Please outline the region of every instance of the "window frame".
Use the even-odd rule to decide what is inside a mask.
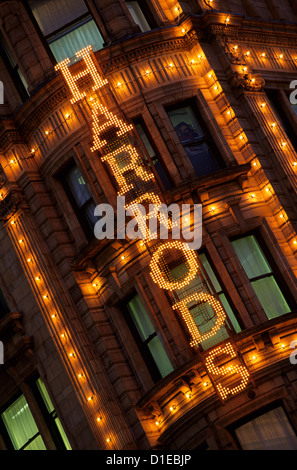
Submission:
[[[124,302],[121,303],[120,308],[124,315],[123,316],[130,331],[137,346],[141,356],[152,379],[155,384],[161,380],[169,375],[169,374],[163,377],[148,347],[148,343],[154,338],[159,336],[157,330],[152,334],[144,341],[142,339],[133,320],[128,308],[128,304],[134,297],[139,296],[139,297],[150,320],[151,321],[149,314],[148,314],[146,306],[141,297],[137,291],[133,291],[130,295],[125,298]],[[164,350],[168,357],[169,362],[171,363],[170,359],[165,348]]]
[[[0,33],[0,55],[10,77],[22,103],[26,102],[30,97],[30,96],[24,85],[20,76],[18,72],[20,70],[17,60],[15,66],[13,66],[11,61],[5,49],[5,45],[11,53],[9,46],[6,42],[1,32]]]
[[[140,117],[133,119],[133,123],[137,138],[140,141],[138,145],[139,145],[141,152],[143,149],[145,153],[144,158],[147,159],[148,163],[152,165],[152,170],[156,176],[161,186],[164,191],[168,191],[175,187],[174,182],[168,170],[166,165],[163,160],[154,141],[142,116],[138,116]],[[142,129],[148,141],[154,152],[154,157],[151,157],[140,135],[136,126],[141,126]],[[156,168],[154,162],[156,159],[159,163],[162,171],[164,175],[168,182],[168,188],[166,188],[162,178]]]
[[[81,26],[86,23],[88,18],[94,21],[102,37],[104,46],[104,38],[100,28],[97,23],[95,18],[92,13],[88,5],[85,0],[83,0],[86,5],[87,9],[86,13],[66,24],[64,26],[45,36],[42,32],[40,27],[34,15],[29,3],[29,0],[25,0],[24,3],[27,12],[29,16],[48,55],[51,61],[54,65],[57,64],[57,60],[54,55],[50,47],[50,43],[49,39],[60,34],[64,31],[70,28],[76,24],[81,22],[80,27]],[[77,29],[79,26],[77,26],[64,35],[66,35],[73,30]]]
[[[96,206],[96,203],[88,187],[87,180],[75,160],[71,160],[65,168],[58,174],[58,179],[61,184],[65,194],[79,223],[86,238],[90,242],[95,238],[95,234],[83,213],[83,208],[86,208],[91,200]],[[79,207],[71,190],[68,185],[66,181],[66,176],[69,171],[74,168],[78,168],[82,176],[89,191],[91,197],[84,203],[82,207]]]
[[[193,171],[197,178],[204,178],[214,174],[219,171],[227,168],[226,163],[213,138],[212,137],[211,132],[208,126],[204,121],[196,102],[197,101],[193,98],[182,101],[176,103],[164,106],[165,111],[167,115],[169,122],[172,128],[175,133],[180,144],[183,148],[185,152],[189,162],[193,169]],[[201,175],[198,175],[192,162],[186,150],[186,146],[191,145],[191,142],[183,143],[177,133],[169,115],[169,112],[183,108],[185,108],[189,106],[193,114],[197,123],[204,135],[204,137],[200,137],[195,140],[193,140],[193,144],[206,143],[214,160],[217,165],[217,169],[215,171]]]
[[[147,31],[141,31],[142,35],[143,34],[157,28],[158,26],[157,22],[149,6],[148,6],[146,1],[142,0],[131,0],[131,2],[125,0],[126,6],[128,10],[128,6],[127,3],[132,3],[133,1],[138,4],[138,5],[146,20],[151,30]],[[139,27],[141,29],[139,25],[134,20],[132,16],[129,11],[129,13],[132,19]]]
[[[264,238],[259,229],[244,233],[234,237],[230,237],[231,246],[233,241],[251,236],[254,236],[260,247],[264,255],[267,262],[271,269],[271,274],[267,274],[262,276],[258,276],[255,278],[250,279],[246,273],[245,274],[252,288],[253,288],[252,282],[269,277],[274,277],[275,281],[277,284],[284,298],[288,305],[291,310],[288,314],[296,310],[297,304],[292,293],[289,288],[284,279],[276,261],[273,256],[265,242]],[[232,245],[232,247],[237,258],[245,273],[245,271],[240,260]],[[258,297],[255,290],[253,289],[257,298]],[[262,307],[266,316],[267,316],[263,306]],[[261,303],[259,298],[260,305],[262,305]]]
[[[280,407],[282,408],[297,438],[297,430],[287,410],[283,401],[281,400],[277,400],[257,409],[247,415],[246,415],[229,425],[226,429],[231,435],[239,450],[242,450],[242,447],[238,438],[236,434],[236,429],[263,415]]]

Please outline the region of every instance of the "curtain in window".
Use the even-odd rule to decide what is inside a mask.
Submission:
[[[15,450],[17,450],[23,447],[27,450],[45,450],[46,448],[42,439],[38,434],[39,432],[31,412],[24,396],[23,395],[18,399],[2,413],[2,418],[12,443]],[[26,447],[25,444],[32,439],[33,439]]]
[[[84,0],[39,0],[37,1],[30,1],[29,4],[36,20],[44,36],[47,36],[63,27],[64,26],[74,21],[83,15],[88,13],[88,9]]]
[[[94,20],[91,19],[85,23],[86,24],[81,25],[59,38],[50,43],[49,45],[54,56],[58,63],[66,58],[70,58],[74,57],[76,52],[89,45],[91,45],[94,52],[95,51],[101,49],[104,41]]]
[[[153,358],[162,377],[164,377],[174,370],[169,360],[165,350],[159,338],[156,333],[153,325],[149,317],[139,296],[137,295],[127,304],[132,319],[143,342],[145,342],[151,336],[153,336],[147,343],[148,348]]]
[[[236,253],[246,273],[249,278],[263,308],[267,315],[268,319],[274,318],[290,312],[291,310],[284,297],[274,277],[273,272],[256,239],[254,236],[249,236],[233,241],[232,244]]]
[[[276,408],[276,409],[264,414],[236,429],[235,433],[243,450],[297,450],[297,437],[284,411],[281,407]]]

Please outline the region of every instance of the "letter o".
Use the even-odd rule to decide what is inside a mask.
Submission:
[[[153,255],[150,264],[151,273],[150,273],[153,280],[160,287],[165,290],[171,291],[182,288],[189,284],[195,277],[199,269],[199,265],[197,261],[197,258],[194,252],[190,250],[187,244],[179,241],[169,241],[159,247],[157,251]],[[166,273],[162,272],[158,264],[162,256],[164,251],[170,249],[176,249],[182,251],[186,259],[186,263],[188,267],[188,272],[186,276],[183,280],[177,281],[172,281],[166,280]]]

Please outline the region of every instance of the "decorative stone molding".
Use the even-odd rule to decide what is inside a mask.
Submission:
[[[0,202],[0,220],[4,222],[8,221],[17,211],[18,210],[20,205],[24,200],[23,193],[21,190],[16,190],[18,191],[13,191],[9,192],[5,198]]]
[[[242,87],[247,90],[250,91],[258,92],[264,89],[265,85],[265,81],[260,74],[241,74],[237,72],[234,72],[233,75],[231,85],[235,88]]]

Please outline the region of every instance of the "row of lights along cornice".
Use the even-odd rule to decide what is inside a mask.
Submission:
[[[37,146],[32,147],[31,151],[29,155],[24,157],[17,157],[11,158],[9,162],[2,166],[3,171],[6,167],[11,167],[18,164],[22,169],[21,162],[24,161],[31,159],[34,159],[35,156],[38,151],[42,146],[54,132],[58,129],[72,117],[72,114],[68,113],[66,113],[64,117],[65,119],[57,126],[47,130],[44,133],[44,137],[42,143]]]
[[[49,294],[49,290],[45,284],[46,282],[40,273],[36,259],[29,247],[29,243],[25,236],[18,230],[20,224],[16,218],[12,218],[10,225],[13,230],[13,238],[17,244],[22,254],[21,258],[27,265],[26,271],[30,274],[31,281],[34,285],[35,291],[39,297],[39,302],[42,302],[48,315],[47,322],[50,322],[50,328],[55,335],[55,339],[59,346],[59,350],[64,353],[64,359],[66,359],[67,367],[73,371],[72,377],[76,377],[77,381],[76,385],[81,391],[83,403],[91,405],[98,398],[94,391],[89,379],[88,374],[82,364],[78,351],[74,345],[70,334],[68,330],[65,326],[62,318],[58,313],[58,309],[54,303],[54,297]],[[103,423],[102,413],[95,412],[95,418],[97,423]],[[107,437],[106,442],[111,444],[111,437]],[[44,286],[43,290],[41,286]]]

